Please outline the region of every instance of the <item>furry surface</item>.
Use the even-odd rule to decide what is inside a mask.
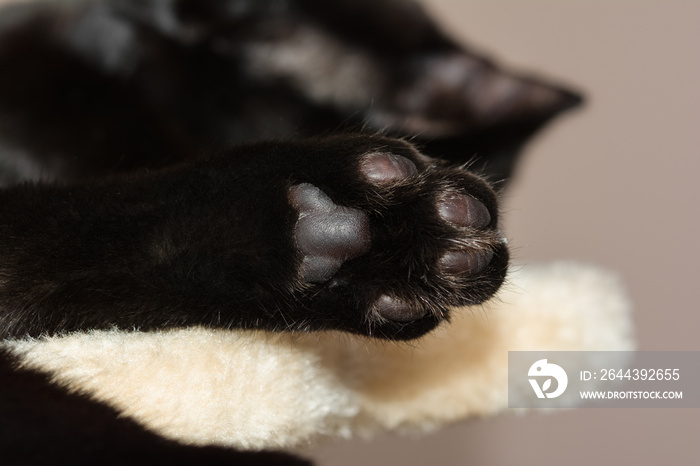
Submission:
[[[3,343],[27,368],[49,374],[55,383],[72,391],[88,394],[163,436],[189,444],[234,446],[249,449],[274,448],[301,448],[328,437],[368,436],[386,430],[428,430],[469,417],[491,415],[507,409],[507,352],[515,350],[630,350],[634,347],[628,302],[615,275],[592,267],[569,263],[522,267],[511,272],[509,283],[485,308],[463,308],[454,313],[453,322],[410,344],[390,343],[338,333],[281,334],[196,328],[148,333],[113,331],[97,331],[40,339],[21,339]]]

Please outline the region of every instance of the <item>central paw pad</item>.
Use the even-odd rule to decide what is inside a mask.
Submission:
[[[346,260],[360,256],[369,250],[371,242],[368,215],[357,209],[337,205],[320,189],[308,183],[290,187],[290,201],[299,214],[294,233],[296,245],[303,256],[300,272],[301,277],[304,281],[312,283],[323,283],[330,279]]]

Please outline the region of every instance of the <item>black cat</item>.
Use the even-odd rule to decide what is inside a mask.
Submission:
[[[390,339],[417,338],[448,318],[450,306],[481,303],[493,295],[504,280],[509,255],[498,222],[498,205],[492,182],[506,181],[522,144],[548,120],[581,101],[574,93],[539,81],[505,72],[488,60],[453,43],[414,3],[398,0],[105,0],[89,2],[19,4],[0,12],[0,184],[0,338],[35,336],[87,329],[121,328],[146,330],[195,325],[286,330],[336,329]],[[10,383],[5,400],[21,392]],[[11,364],[5,354],[0,369]]]

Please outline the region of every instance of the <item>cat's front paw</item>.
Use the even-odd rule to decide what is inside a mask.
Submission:
[[[396,139],[345,139],[342,144],[355,146],[355,155],[342,157],[347,166],[338,171],[339,160],[330,160],[327,165],[332,174],[317,168],[315,176],[307,176],[288,188],[289,200],[297,215],[293,236],[298,255],[298,287],[313,318],[326,322],[323,326],[394,339],[413,338],[426,332],[448,317],[450,306],[479,304],[491,297],[503,282],[508,262],[508,254],[504,239],[497,225],[497,203],[495,194],[482,179],[461,169],[449,168],[421,154],[411,145]]]

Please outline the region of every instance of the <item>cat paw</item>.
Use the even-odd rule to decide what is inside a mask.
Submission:
[[[329,173],[318,173],[288,187],[288,198],[297,215],[292,237],[298,253],[298,286],[314,316],[326,322],[328,327],[394,339],[414,338],[428,331],[449,317],[449,307],[482,303],[493,295],[503,281],[508,261],[508,253],[497,223],[497,201],[494,192],[483,179],[464,170],[448,167],[423,155],[407,142],[389,139],[373,140],[369,147],[367,140],[344,141],[356,145],[356,154],[328,162]]]

